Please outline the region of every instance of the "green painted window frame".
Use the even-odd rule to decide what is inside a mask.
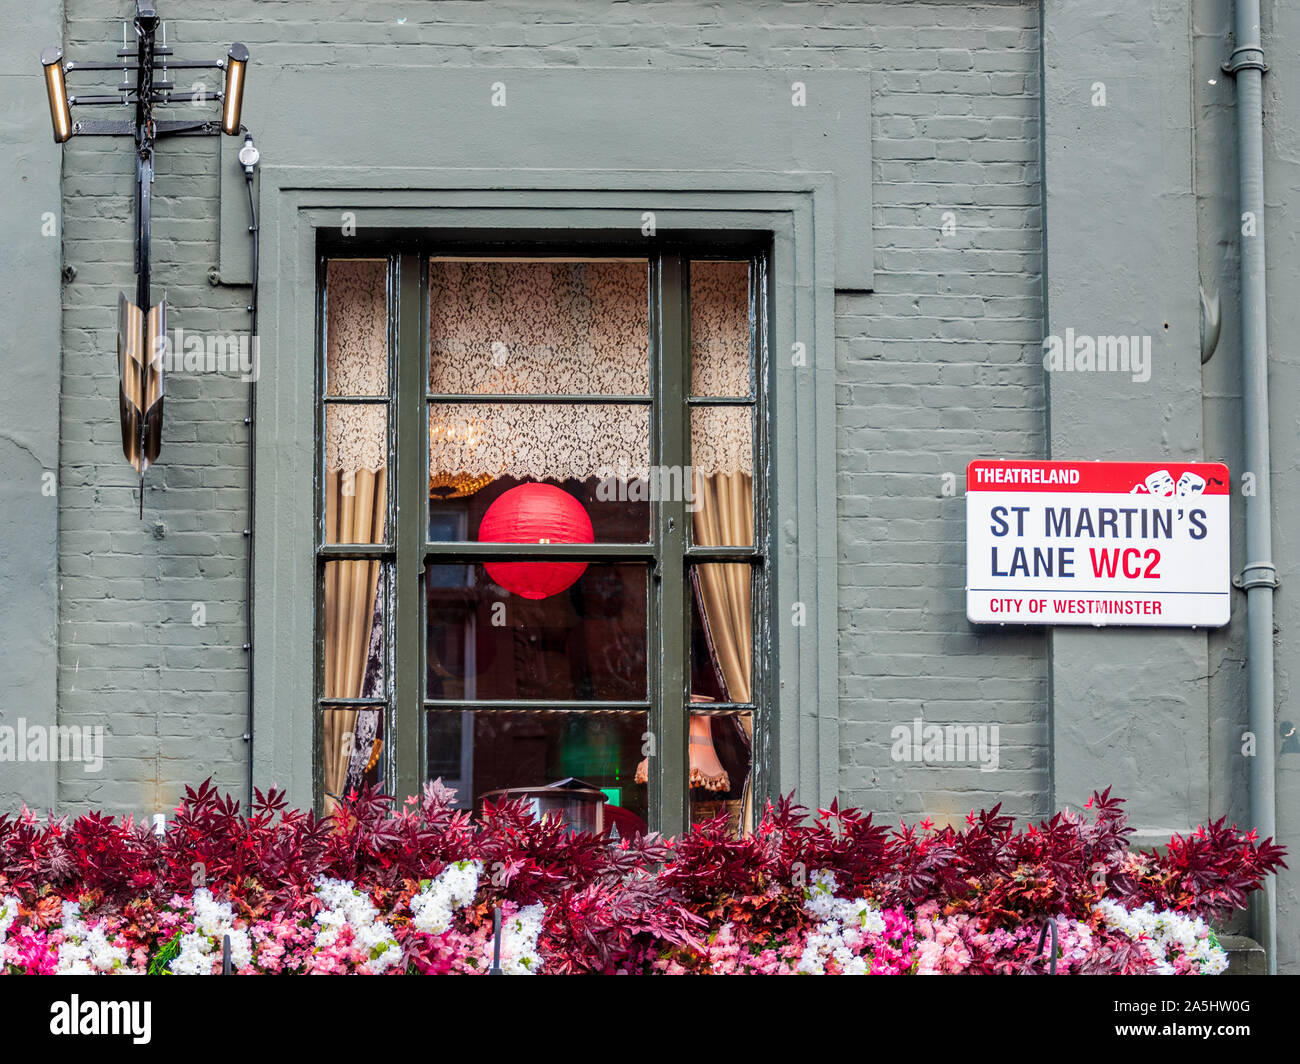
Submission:
[[[830,174],[811,172],[472,169],[369,166],[271,165],[261,169],[259,199],[263,244],[260,265],[262,375],[256,385],[257,409],[252,655],[255,666],[252,759],[255,785],[283,787],[290,801],[304,808],[313,803],[315,617],[310,593],[314,575],[315,402],[317,270],[322,238],[337,238],[342,227],[414,247],[417,234],[490,240],[498,233],[580,234],[589,239],[637,236],[651,211],[660,233],[701,243],[731,235],[763,236],[771,241],[768,300],[772,355],[769,388],[771,446],[774,726],[755,758],[767,759],[772,793],[795,793],[805,805],[828,805],[838,791],[841,750],[839,725],[835,357],[836,187]]]
[[[750,713],[753,734],[749,785],[758,802],[773,797],[769,760],[775,703],[772,634],[772,543],[768,396],[771,376],[768,266],[772,245],[768,234],[717,234],[704,241],[650,240],[590,241],[573,234],[498,234],[491,242],[405,235],[322,236],[317,266],[316,448],[315,687],[313,790],[316,808],[324,808],[322,744],[324,715],[333,706],[384,712],[384,787],[397,795],[417,794],[427,778],[427,719],[430,712],[492,712],[539,707],[577,713],[617,708],[645,712],[653,741],[648,800],[650,830],[676,835],[689,823],[687,729],[693,710],[689,700],[690,635],[689,572],[698,563],[740,562],[751,566],[752,702],[713,705],[707,713]],[[747,547],[694,545],[686,498],[652,502],[648,542],[512,548],[489,544],[429,541],[427,522],[428,403],[517,401],[519,397],[437,395],[429,391],[429,262],[432,255],[514,255],[634,256],[648,261],[650,309],[650,460],[653,467],[690,467],[690,411],[707,406],[741,405],[754,408],[754,545]],[[425,696],[426,606],[418,589],[429,564],[468,563],[535,556],[601,562],[639,562],[647,567],[647,696],[645,701],[610,704],[576,701],[429,700]],[[324,414],[332,403],[384,403],[389,411],[386,447],[390,471],[385,543],[371,545],[324,543]],[[382,261],[387,275],[387,387],[384,397],[329,396],[324,386],[328,263],[342,259]],[[326,565],[350,559],[380,562],[380,593],[385,599],[385,690],[382,696],[345,700],[324,698],[324,590]],[[692,395],[690,264],[709,260],[748,261],[751,370],[751,391],[743,400]],[[527,401],[610,401],[610,397],[528,395]]]

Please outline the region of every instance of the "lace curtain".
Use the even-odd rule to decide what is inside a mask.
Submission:
[[[649,379],[647,266],[644,262],[434,262],[430,266],[430,390],[449,393],[648,395]],[[615,405],[485,404],[433,409],[430,416],[431,473],[547,480],[648,476],[649,410],[643,406]],[[387,377],[386,270],[382,261],[336,260],[330,262],[326,365],[327,395],[384,395]],[[737,396],[749,394],[749,320],[743,263],[696,262],[692,284],[692,391],[698,395]],[[698,408],[692,419],[692,466],[704,476],[753,472],[751,414],[743,407]],[[326,417],[326,471],[378,471],[386,462],[386,416],[382,406],[330,404]]]
[[[387,264],[381,260],[331,260],[327,273],[326,361],[326,394],[332,396],[381,396],[387,393]],[[354,473],[362,469],[374,473],[386,464],[386,414],[383,404],[327,404],[326,417],[326,472]]]
[[[649,396],[649,350],[648,269],[645,261],[534,262],[432,262],[430,270],[430,391],[457,394],[581,394]],[[649,471],[649,411],[647,406],[608,404],[573,405],[527,403],[433,407],[430,416],[431,473],[532,479],[645,478]],[[737,319],[735,279],[716,267],[746,268],[744,263],[698,263],[705,276],[692,284],[694,392],[723,397],[749,394],[749,337],[747,294],[742,281],[743,313]],[[692,421],[693,465],[703,475],[752,471],[751,414],[744,408],[716,407],[697,411]]]

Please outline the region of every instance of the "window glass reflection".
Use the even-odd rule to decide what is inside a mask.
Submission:
[[[429,564],[425,579],[427,610],[427,698],[431,700],[569,700],[640,701],[647,696],[647,574],[644,565],[505,561],[483,565]],[[507,589],[539,586],[545,589],[574,575],[579,573],[567,589],[533,600]]]
[[[431,711],[426,714],[429,776],[457,790],[459,808],[481,810],[484,802],[523,799],[537,815],[557,814],[576,829],[596,831],[614,828],[624,837],[646,832],[647,788],[633,779],[646,732],[646,714],[638,711],[522,711],[511,710]]]
[[[752,757],[753,733],[752,715],[748,713],[708,713],[696,712],[691,714],[688,736],[687,769],[689,780],[690,821],[693,825],[724,815],[732,831],[749,831],[753,822]]]

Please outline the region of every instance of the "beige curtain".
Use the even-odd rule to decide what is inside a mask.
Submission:
[[[729,702],[750,702],[752,697],[752,658],[751,566],[744,563],[710,563],[697,566],[702,609],[726,688]],[[749,474],[741,472],[695,476],[694,540],[702,546],[753,546],[753,480]],[[743,830],[752,828],[753,797],[751,783],[747,778],[740,820]],[[747,715],[740,719],[752,747],[752,719]]]
[[[362,697],[380,565],[377,561],[341,561],[327,564],[325,575],[325,699],[351,699]],[[327,473],[326,498],[326,543],[366,544],[383,542],[386,501],[386,468],[374,470],[332,470]],[[328,710],[324,727],[324,769],[325,811],[331,813],[336,803],[332,795],[340,795],[346,781],[359,712],[354,710]]]

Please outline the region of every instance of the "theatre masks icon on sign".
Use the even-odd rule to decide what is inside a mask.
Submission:
[[[1166,498],[1177,496],[1183,498],[1202,494],[1207,486],[1207,480],[1190,471],[1184,471],[1178,478],[1176,483],[1170,471],[1162,469],[1149,475],[1143,482],[1134,485],[1130,490],[1130,494],[1145,494]]]
[[[1154,496],[1167,497],[1173,496],[1175,492],[1175,481],[1168,470],[1160,470],[1149,475],[1146,479],[1144,485],[1148,493]]]

